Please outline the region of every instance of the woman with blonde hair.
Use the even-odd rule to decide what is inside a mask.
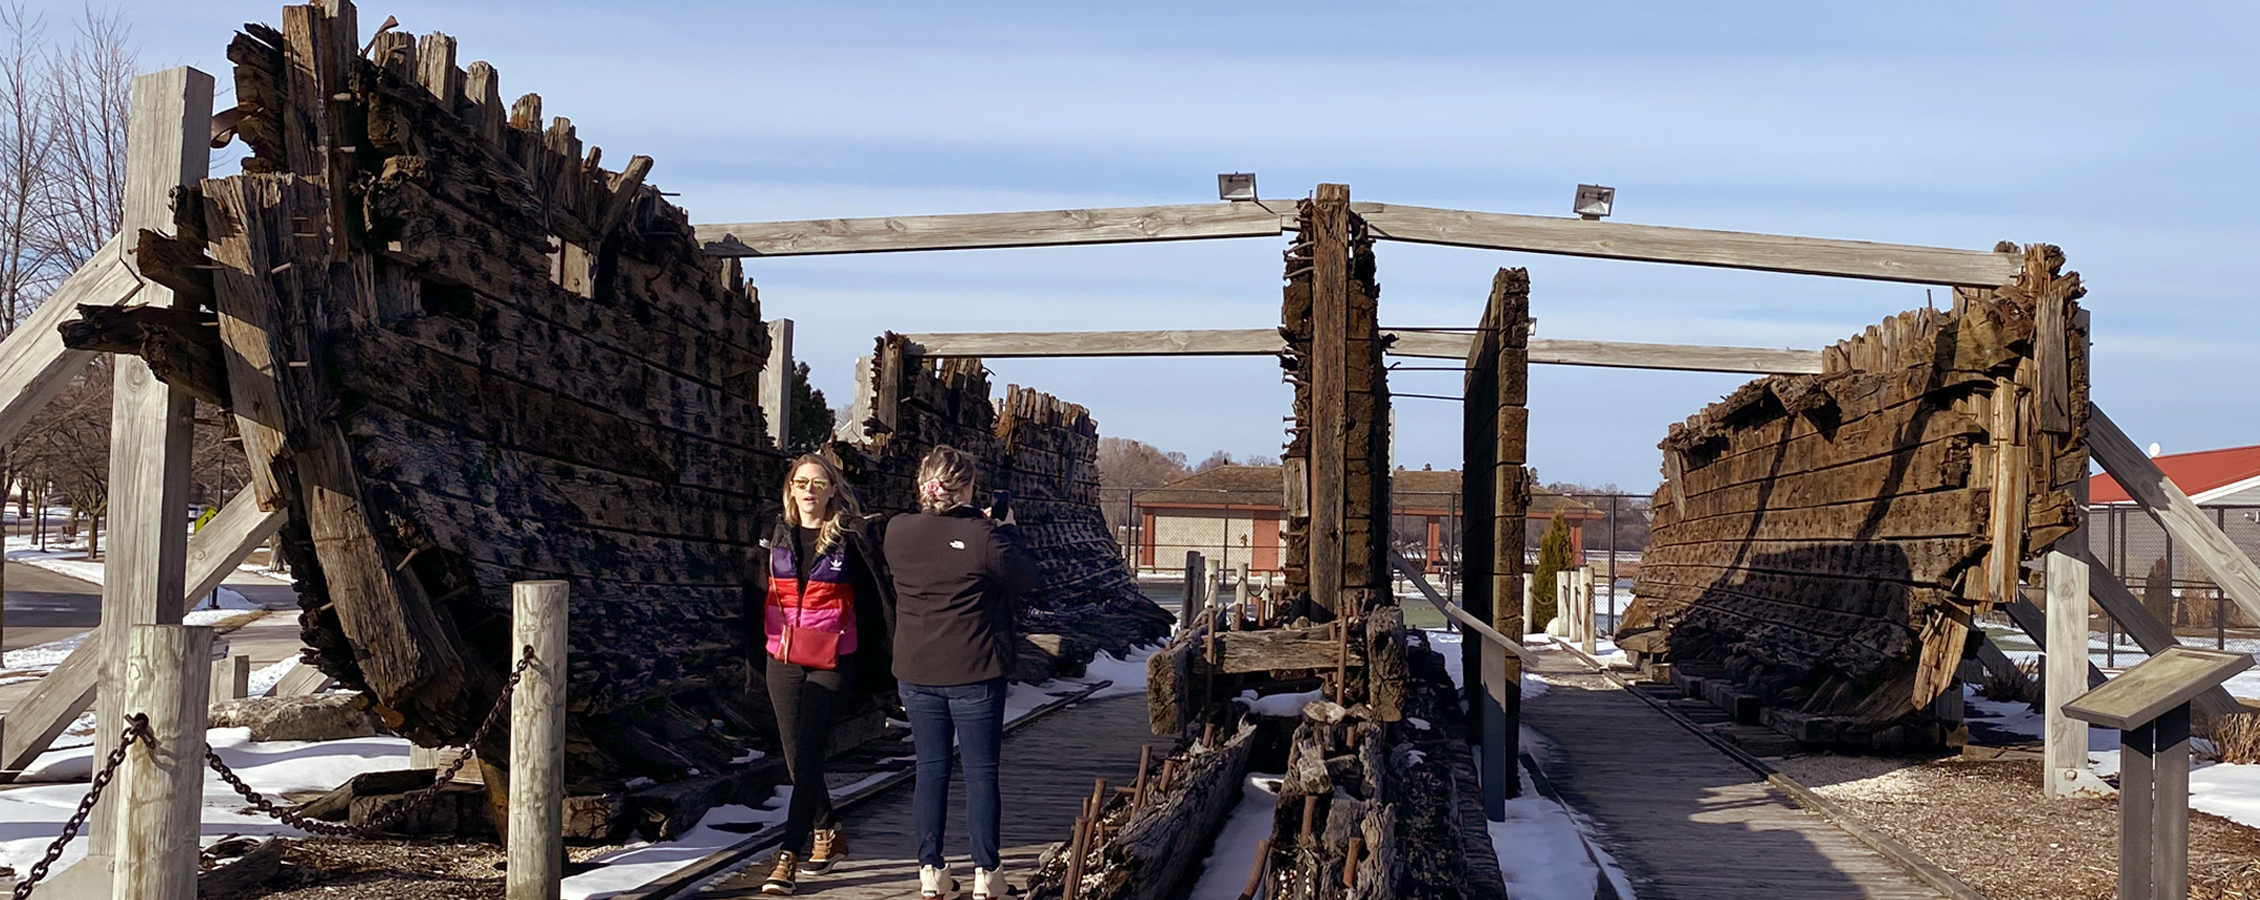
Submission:
[[[918,837],[922,899],[934,900],[955,889],[942,851],[954,735],[965,779],[969,834],[974,865],[973,900],[992,900],[1006,894],[1000,870],[1001,795],[998,773],[1008,674],[1013,667],[1017,600],[1037,584],[1035,566],[1020,550],[1015,517],[1006,509],[999,521],[972,505],[978,466],[972,456],[948,446],[936,446],[923,457],[916,478],[921,514],[897,516],[890,523],[882,545],[895,588],[893,673],[911,725],[917,763],[913,824]]]
[[[850,691],[879,692],[887,687],[889,579],[865,525],[858,502],[834,463],[813,453],[794,460],[783,492],[784,510],[764,543],[762,610],[765,678],[792,787],[782,843],[760,892],[775,897],[794,893],[801,874],[822,874],[847,855],[848,847],[830,802],[824,769],[835,712]],[[814,845],[804,858],[801,847]]]

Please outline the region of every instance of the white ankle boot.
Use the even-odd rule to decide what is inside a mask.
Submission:
[[[1010,890],[1004,879],[1001,869],[995,870],[983,869],[977,867],[974,872],[973,900],[998,900],[1007,896]]]
[[[956,892],[957,886],[947,867],[920,866],[920,900],[938,900]]]

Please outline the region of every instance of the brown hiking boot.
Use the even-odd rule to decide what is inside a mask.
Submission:
[[[805,864],[805,871],[811,874],[825,874],[839,861],[847,857],[849,852],[849,845],[842,828],[815,829],[813,833],[812,850]]]
[[[796,854],[790,850],[779,850],[776,855],[772,870],[760,887],[760,891],[763,895],[774,896],[787,896],[793,894],[797,887],[798,868]]]

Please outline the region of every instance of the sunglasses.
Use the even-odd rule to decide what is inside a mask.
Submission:
[[[820,478],[794,478],[789,481],[790,486],[796,489],[819,491],[831,488],[832,484],[831,480]]]

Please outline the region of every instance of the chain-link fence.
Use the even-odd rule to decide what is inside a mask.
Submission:
[[[2154,616],[2170,625],[2183,642],[2227,648],[2232,640],[2260,638],[2260,628],[2230,599],[2179,541],[2144,510],[2130,504],[2114,503],[2093,505],[2087,525],[2092,557],[2141,600]],[[2260,556],[2260,505],[2215,504],[2199,506],[2200,512],[2248,556]],[[2102,615],[2106,665],[2113,665],[2121,644],[2128,642],[2114,621]]]

